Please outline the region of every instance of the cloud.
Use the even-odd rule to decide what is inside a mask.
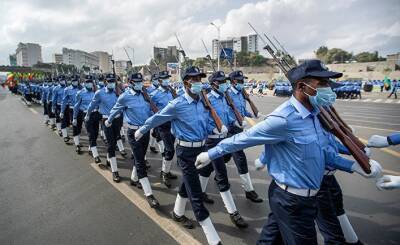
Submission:
[[[379,1],[371,0],[270,0],[266,1],[222,0],[211,0],[207,1],[187,0],[166,1],[158,0],[140,0],[130,1],[120,0],[108,1],[94,0],[80,1],[24,0],[20,1],[4,0],[0,2],[0,8],[5,11],[0,17],[0,64],[8,64],[8,54],[13,53],[18,42],[36,42],[41,44],[44,61],[51,61],[51,54],[61,52],[62,47],[66,47],[91,51],[102,50],[114,53],[117,59],[127,59],[122,47],[134,47],[136,64],[147,62],[152,55],[153,45],[161,46],[178,45],[173,34],[177,32],[187,52],[191,57],[204,56],[204,51],[200,39],[204,40],[211,47],[211,40],[217,36],[216,29],[208,24],[212,21],[221,24],[221,38],[251,34],[251,30],[246,23],[250,21],[258,30],[277,37],[291,53],[298,57],[311,57],[316,49],[323,44],[356,52],[377,50],[384,54],[398,52],[400,33],[400,2],[396,0]]]

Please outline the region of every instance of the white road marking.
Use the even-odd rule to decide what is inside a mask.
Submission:
[[[394,100],[391,99],[386,99],[384,103],[390,103]]]
[[[32,113],[37,114],[38,114],[38,112],[32,108],[28,108]]]
[[[377,103],[383,100],[381,99],[377,99],[372,102]]]
[[[91,167],[99,173],[116,189],[120,192],[138,208],[151,219],[162,229],[167,233],[180,244],[201,244],[201,242],[194,238],[191,234],[187,232],[177,224],[170,219],[166,217],[161,216],[153,209],[149,205],[142,195],[138,194],[133,190],[125,183],[116,183],[112,180],[112,176],[110,171],[100,169],[95,163],[91,163]]]
[[[393,126],[400,126],[400,124],[392,123],[381,122],[373,121],[362,120],[350,119],[345,119],[348,121],[363,122],[368,123],[379,124]]]
[[[370,99],[367,99],[363,100],[363,102],[368,102],[372,100]]]
[[[377,130],[391,132],[395,132],[393,133],[398,132],[400,132],[395,130],[390,129],[386,129],[371,127],[364,126],[351,124],[351,126],[361,128],[363,128]]]

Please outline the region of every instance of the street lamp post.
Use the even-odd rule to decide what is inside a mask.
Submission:
[[[209,24],[214,26],[215,27],[216,27],[218,34],[218,38],[217,53],[217,70],[220,70],[220,49],[219,51],[220,43],[220,29],[222,25],[218,26],[212,22]]]

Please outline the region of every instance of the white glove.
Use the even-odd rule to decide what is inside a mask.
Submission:
[[[143,135],[141,132],[140,128],[141,129],[140,127],[137,131],[136,129],[134,136],[136,141],[140,140],[140,139]]]
[[[381,148],[389,146],[389,143],[386,136],[374,135],[373,135],[369,138],[367,146],[370,147]]]
[[[77,126],[77,119],[73,119],[72,124],[73,126]]]
[[[264,170],[266,165],[265,165],[261,162],[259,158],[257,158],[254,162],[254,163],[256,170],[260,171]]]
[[[386,175],[382,176],[384,177],[378,179],[376,183],[377,188],[380,190],[389,190],[396,189],[400,188],[400,176]]]
[[[104,125],[107,127],[111,127],[112,123],[109,122],[108,119],[104,122]]]
[[[364,150],[365,154],[370,158],[371,154],[372,154],[371,149],[367,147],[365,147]]]
[[[89,121],[89,115],[87,113],[84,118],[85,123],[86,122]]]
[[[221,130],[221,132],[216,128],[213,129],[213,133],[219,135],[227,135],[228,131],[227,127],[224,125],[222,125]]]
[[[369,174],[365,173],[358,163],[354,163],[352,167],[352,169],[355,173],[356,172],[366,178],[371,178],[380,177],[382,174],[382,166],[376,161],[372,159],[369,160],[369,161],[371,173]]]
[[[244,128],[248,125],[246,121],[244,120],[242,121],[242,125],[241,127],[238,121],[235,121],[234,124],[235,126],[243,129]]]
[[[201,152],[197,157],[195,163],[195,167],[198,169],[200,169],[208,165],[211,161],[210,156],[209,158],[208,152]]]
[[[62,120],[64,116],[64,114],[62,113],[60,113],[59,116]]]

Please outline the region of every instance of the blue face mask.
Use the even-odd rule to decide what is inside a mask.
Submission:
[[[93,83],[85,83],[85,88],[89,90],[92,90],[93,88]]]
[[[143,82],[135,82],[131,85],[133,85],[133,89],[139,91],[141,91],[143,87]]]
[[[58,83],[62,86],[65,86],[66,82],[65,84],[65,81],[61,81]]]
[[[72,87],[73,85],[74,87],[78,86],[78,81],[73,81],[72,83]]]
[[[238,90],[242,90],[244,86],[244,84],[242,83],[237,83],[235,86],[236,89]]]
[[[170,80],[168,79],[163,79],[162,82],[162,86],[169,86],[169,84]]]
[[[190,84],[192,85],[191,86],[190,91],[194,94],[199,94],[201,91],[203,87],[203,84],[200,82],[195,82]]]
[[[112,90],[115,89],[115,83],[111,82],[107,84],[107,88]]]
[[[228,90],[231,86],[231,83],[228,79],[226,82]]]
[[[228,84],[226,83],[221,83],[223,84],[219,84],[218,88],[218,92],[223,93],[225,93],[228,88]]]
[[[98,85],[99,85],[100,88],[103,88],[104,86],[104,82],[103,81],[99,81]]]
[[[312,96],[306,93],[304,94],[308,95],[311,105],[315,108],[317,108],[321,106],[328,106],[332,105],[335,101],[337,96],[336,95],[332,90],[330,87],[316,88],[318,89],[316,89],[312,87],[307,84],[304,84],[307,86],[315,91],[316,91],[316,95]]]

